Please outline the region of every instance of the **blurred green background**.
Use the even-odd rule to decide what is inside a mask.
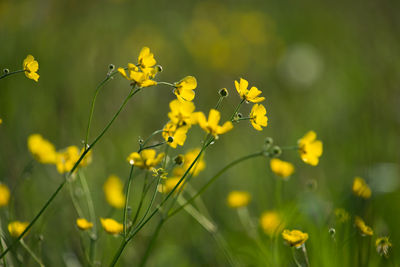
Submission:
[[[285,186],[284,199],[292,219],[286,223],[288,227],[301,229],[311,234],[307,245],[312,266],[330,266],[332,256],[324,250],[329,242],[322,237],[327,236],[332,210],[337,207],[346,207],[353,215],[359,212],[350,191],[354,175],[364,177],[372,188],[373,196],[365,205],[365,220],[374,228],[376,236],[389,234],[394,247],[393,260],[399,264],[400,230],[399,152],[400,148],[400,19],[398,15],[400,1],[128,1],[120,0],[98,1],[0,1],[0,68],[20,69],[27,54],[32,54],[39,62],[39,83],[26,79],[23,74],[0,80],[0,116],[3,120],[0,130],[0,179],[14,190],[10,211],[10,219],[30,220],[61,181],[54,167],[34,163],[26,145],[26,138],[33,133],[40,133],[59,149],[72,145],[81,145],[84,138],[91,100],[96,86],[105,76],[111,63],[117,67],[136,62],[141,46],[149,46],[164,71],[156,77],[158,81],[175,82],[188,75],[194,75],[198,81],[195,100],[196,108],[207,113],[217,102],[219,89],[225,87],[231,92],[222,107],[223,120],[228,119],[239,99],[234,88],[234,80],[242,77],[264,92],[269,120],[269,127],[258,133],[246,122],[238,124],[233,131],[223,136],[206,152],[207,169],[193,182],[197,188],[222,167],[234,159],[259,150],[267,136],[273,137],[276,145],[293,145],[309,130],[314,129],[324,144],[324,154],[318,167],[304,165],[295,151],[284,152],[282,158],[295,164],[296,172]],[[130,171],[125,159],[129,153],[137,150],[139,137],[144,138],[167,123],[168,103],[175,98],[169,87],[161,85],[145,89],[133,99],[109,131],[94,150],[93,161],[86,172],[94,198],[98,216],[106,216],[107,205],[103,196],[102,185],[109,174],[115,173],[125,180]],[[247,190],[253,195],[249,210],[256,220],[264,210],[276,209],[274,197],[276,179],[270,171],[268,159],[259,158],[242,164],[228,172],[204,194],[203,198],[213,218],[238,259],[246,266],[261,266],[266,264],[253,241],[240,224],[235,211],[226,206],[226,195],[232,190]],[[227,266],[223,253],[210,235],[187,214],[181,213],[165,225],[149,260],[149,266]],[[35,238],[43,234],[42,248],[45,262],[53,266],[69,265],[81,256],[78,230],[74,226],[75,215],[66,189],[34,228],[29,242],[36,244]],[[110,119],[129,91],[128,82],[118,76],[99,93],[91,135],[92,140]],[[149,226],[134,239],[121,260],[127,267],[139,260],[155,226]],[[97,257],[107,263],[120,240],[103,234],[100,244],[105,251]],[[177,153],[200,145],[203,132],[197,126],[191,130],[185,147],[173,152]],[[282,266],[291,266],[290,250],[281,244]],[[372,247],[371,266],[378,264],[379,258]],[[252,106],[246,104],[241,111],[246,115]]]

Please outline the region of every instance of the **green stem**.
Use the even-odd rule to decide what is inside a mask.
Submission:
[[[76,199],[73,188],[72,181],[73,180],[68,179],[68,190],[74,207],[79,217],[83,218],[84,217],[82,209],[81,209],[77,199]]]
[[[8,76],[19,73],[26,71],[23,69],[21,70],[19,70],[11,72],[5,73],[1,76],[0,75],[0,79],[2,79]]]
[[[144,149],[144,147],[150,139],[154,136],[159,133],[161,133],[165,130],[162,129],[161,130],[157,130],[152,133],[148,138],[147,136],[147,139],[141,144],[140,149],[138,153],[142,150]]]
[[[44,265],[37,255],[30,249],[24,241],[22,238],[20,241],[21,244],[27,251],[38,264],[42,267],[44,267]]]
[[[123,230],[124,236],[126,239],[127,233],[127,215],[128,205],[130,193],[130,189],[133,178],[133,173],[134,165],[131,165],[130,172],[127,185],[126,188],[125,194],[126,198],[125,199],[125,203],[123,213]]]
[[[224,98],[225,97],[220,96],[216,105],[214,109],[218,110],[218,109],[222,102]]]
[[[311,266],[310,265],[308,257],[307,250],[305,244],[302,245],[302,250],[304,255],[307,267]]]
[[[303,267],[302,266],[298,261],[295,254],[295,247],[292,247],[292,255],[296,265],[299,267]]]
[[[145,175],[142,189],[141,198],[139,202],[139,204],[134,217],[132,221],[132,225],[134,225],[135,224],[138,217],[140,213],[141,208],[146,194],[147,193],[146,188],[148,180],[148,172],[146,172],[146,175]]]
[[[172,83],[159,81],[159,82],[156,83],[158,84],[162,84],[170,86],[175,88],[175,85],[173,84]]]
[[[233,114],[232,115],[230,119],[230,121],[234,121],[233,120],[235,116],[239,110],[242,104],[244,103],[245,99],[242,99],[242,100],[236,107]]]

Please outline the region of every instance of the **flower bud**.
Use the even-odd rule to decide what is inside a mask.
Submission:
[[[158,74],[159,73],[163,71],[163,67],[160,65],[156,65],[155,68]]]
[[[221,97],[227,97],[229,94],[227,89],[225,88],[223,88],[218,91],[218,92]]]
[[[273,157],[279,157],[282,153],[282,151],[280,147],[278,146],[274,146],[272,149],[272,153]]]
[[[3,69],[4,74],[8,74],[10,72],[9,69],[5,68],[7,69]]]
[[[115,65],[113,64],[109,64],[109,70],[112,71],[115,69]]]

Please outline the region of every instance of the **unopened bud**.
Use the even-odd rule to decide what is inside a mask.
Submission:
[[[7,69],[3,69],[4,74],[8,74],[10,72],[9,69],[5,68]]]
[[[115,65],[113,64],[109,64],[109,70],[112,71],[115,69]]]
[[[266,146],[271,146],[273,143],[273,139],[270,137],[266,137],[264,143]]]
[[[274,146],[272,149],[272,153],[274,157],[279,157],[282,153],[282,151],[280,147],[278,146]]]
[[[333,238],[335,236],[336,232],[337,231],[333,228],[331,228],[329,229],[329,233]]]
[[[220,92],[218,92],[221,97],[227,97],[229,94],[227,89],[225,88],[223,88],[218,91]]]
[[[169,136],[167,140],[168,143],[172,143],[174,140],[175,139],[171,136]]]
[[[159,73],[163,71],[163,67],[160,65],[156,65],[155,68],[158,74]]]

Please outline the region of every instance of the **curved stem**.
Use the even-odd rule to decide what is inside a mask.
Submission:
[[[22,69],[22,70],[13,71],[13,72],[4,73],[4,74],[0,76],[0,79],[2,79],[8,76],[19,73],[26,71]]]
[[[146,172],[144,179],[142,190],[141,196],[138,207],[136,211],[135,215],[132,221],[132,225],[134,225],[137,219],[139,214],[145,197],[145,193],[147,193],[146,189],[148,177],[148,172]]]
[[[233,121],[235,117],[235,116],[239,110],[242,104],[244,103],[245,99],[242,99],[242,100],[236,107],[230,119],[230,121]]]
[[[156,83],[158,84],[162,84],[170,86],[175,88],[175,85],[173,84],[172,83],[159,81],[159,82]]]
[[[130,189],[133,177],[133,173],[134,165],[131,165],[131,167],[127,185],[126,187],[125,196],[125,203],[123,213],[123,229],[124,237],[128,236],[127,235],[127,215],[128,205],[130,193]]]
[[[20,241],[21,244],[27,251],[38,264],[42,267],[44,267],[44,265],[37,255],[34,253],[24,241],[22,238]]]

